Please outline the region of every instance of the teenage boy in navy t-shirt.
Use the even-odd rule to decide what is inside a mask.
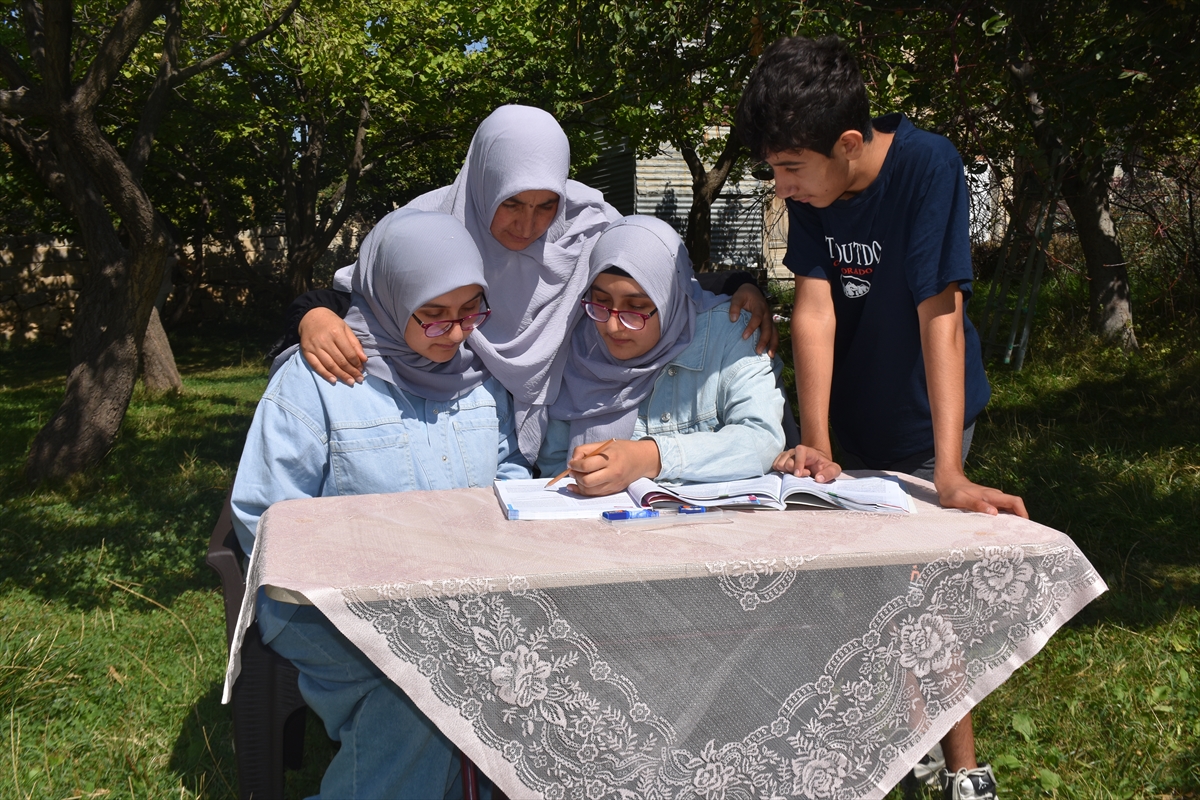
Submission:
[[[969,481],[962,470],[975,419],[990,397],[977,333],[964,312],[972,280],[966,186],[961,158],[948,139],[915,128],[902,114],[871,120],[865,86],[853,57],[836,36],[815,40],[798,37],[778,41],[765,52],[749,80],[737,112],[738,133],[754,155],[773,166],[777,194],[787,200],[790,228],[785,265],[797,275],[791,328],[803,444],[777,458],[775,468],[828,482],[842,470],[833,460],[830,425],[847,468],[889,469],[933,480],[942,506],[996,514],[1001,509],[1027,518],[1022,499]],[[948,769],[943,778],[946,799],[995,797],[991,768],[977,766],[969,715],[942,740]]]

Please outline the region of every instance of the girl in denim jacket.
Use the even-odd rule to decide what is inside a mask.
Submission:
[[[467,336],[488,318],[481,256],[464,227],[449,215],[402,209],[386,216],[364,241],[352,274],[353,304],[346,319],[367,354],[362,384],[327,383],[296,351],[283,361],[269,383],[249,432],[232,494],[235,528],[245,552],[252,552],[258,518],[276,501],[307,497],[487,486],[496,478],[528,478],[529,468],[518,452],[510,398],[470,349]],[[259,593],[255,606],[263,641],[298,667],[301,695],[341,746],[321,781],[321,796],[329,798],[442,797],[455,787],[457,763],[452,745],[396,686],[314,608],[280,603]]]
[[[628,216],[601,234],[589,258],[591,286],[582,304],[589,319],[575,327],[559,396],[550,409],[550,423],[537,463],[543,474],[557,474],[568,465],[582,494],[605,494],[620,491],[640,477],[675,482],[703,482],[737,479],[765,474],[785,440],[780,418],[784,404],[770,357],[756,353],[755,339],[742,339],[746,319],[730,321],[728,302],[700,289],[681,239],[667,223],[650,217]],[[598,455],[584,457],[599,441],[618,439]]]

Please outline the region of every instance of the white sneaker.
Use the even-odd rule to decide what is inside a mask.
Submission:
[[[945,767],[945,760],[941,746],[938,742],[912,769],[913,777],[918,781],[930,786],[937,786],[940,782],[939,774]]]
[[[997,800],[997,791],[995,777],[989,764],[983,764],[972,770],[960,770],[952,774],[944,769],[939,773],[943,789],[943,800]]]

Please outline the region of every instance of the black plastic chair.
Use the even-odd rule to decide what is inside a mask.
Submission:
[[[241,671],[232,691],[234,742],[238,773],[239,797],[243,800],[281,800],[284,796],[284,770],[301,768],[307,710],[298,687],[298,671],[290,662],[263,644],[257,626],[252,624],[247,630],[241,649]],[[206,562],[220,576],[224,596],[227,642],[231,642],[245,592],[245,578],[242,567],[245,557],[233,528],[228,493],[210,540]]]
[[[307,707],[298,688],[298,671],[290,661],[277,654],[263,643],[256,624],[247,629],[241,648],[241,670],[232,692],[235,752],[238,772],[239,797],[243,800],[283,800],[285,769],[297,770],[302,766]],[[246,558],[232,525],[230,498],[228,493],[209,542],[206,563],[220,576],[224,597],[227,643],[231,643],[245,593],[245,576],[241,565]],[[479,800],[478,770],[472,762],[460,752],[465,800]],[[493,789],[492,800],[507,800],[498,789]]]

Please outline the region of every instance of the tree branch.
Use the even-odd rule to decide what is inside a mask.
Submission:
[[[22,0],[22,13],[27,41],[35,68],[44,76],[46,71],[45,56],[44,22],[41,5],[33,0]]]
[[[23,157],[55,197],[71,212],[75,212],[74,197],[52,149],[48,145],[44,137],[37,139],[30,137],[28,131],[15,121],[0,114],[0,141],[4,141],[13,151]]]
[[[171,91],[173,75],[176,69],[181,36],[181,15],[178,0],[167,0],[167,6],[164,11],[167,23],[163,44],[163,50],[159,60],[159,70],[140,118],[137,132],[126,154],[125,161],[135,180],[140,181],[149,157],[156,132],[165,114]]]
[[[131,0],[118,16],[74,94],[73,102],[81,113],[91,114],[110,87],[114,79],[141,37],[160,13],[164,0]]]
[[[370,115],[369,101],[364,97],[361,102],[360,115],[356,133],[353,153],[348,168],[347,179],[335,193],[335,199],[341,194],[341,204],[337,212],[332,216],[319,237],[319,248],[326,249],[351,213],[356,197],[358,179],[364,171],[363,165],[365,136]]]
[[[201,61],[187,67],[177,72],[172,80],[172,86],[178,85],[189,78],[223,62],[229,58],[239,54],[278,30],[300,5],[301,0],[292,0],[279,17],[258,33],[250,37],[240,40],[224,51],[213,55]]]
[[[49,113],[49,108],[41,91],[35,88],[22,87],[15,90],[0,90],[0,111],[22,116],[40,116]]]
[[[34,81],[21,67],[7,48],[0,44],[0,73],[13,89],[18,89],[22,87],[34,87]]]
[[[73,9],[71,0],[47,0],[43,1],[45,56],[41,77],[46,92],[53,102],[58,102],[68,96],[71,79],[71,70],[73,22]]]

